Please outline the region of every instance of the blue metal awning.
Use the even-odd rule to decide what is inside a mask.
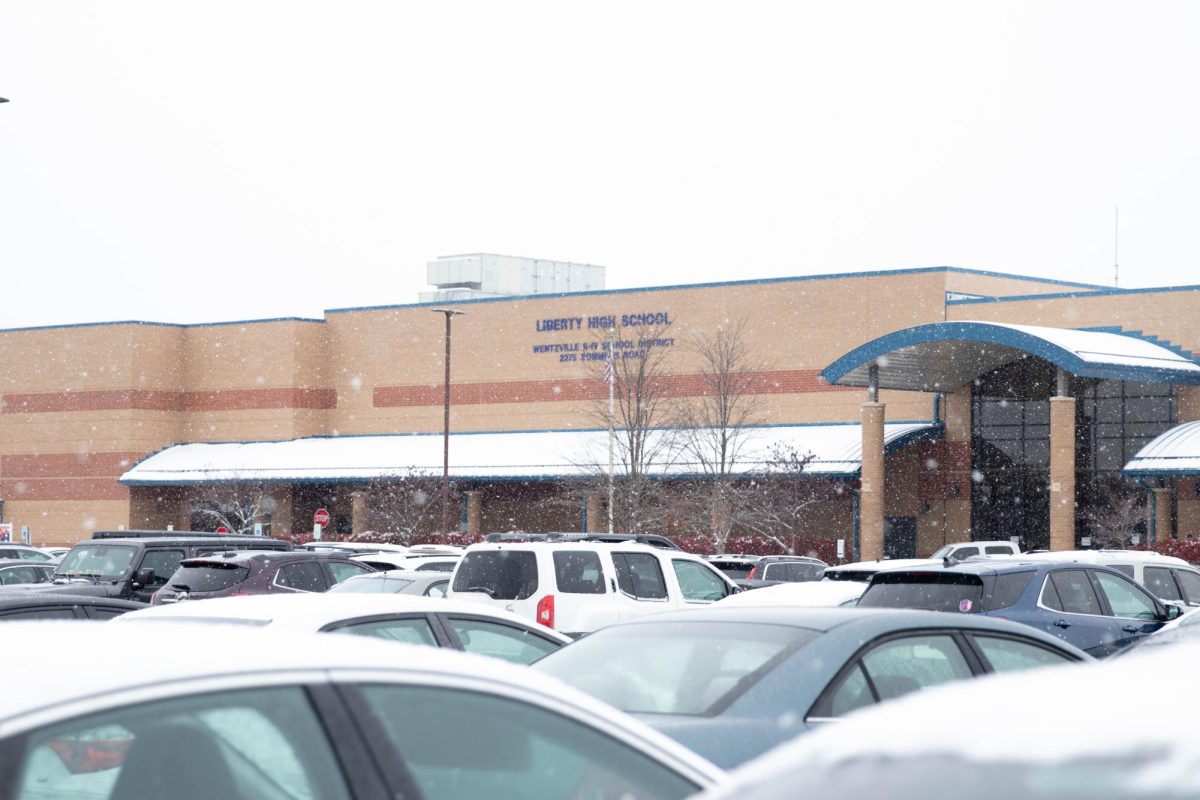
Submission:
[[[1037,356],[1080,377],[1188,385],[1200,385],[1200,363],[1187,354],[1151,339],[1128,333],[1097,330],[1082,330],[973,321],[930,323],[890,333],[864,344],[836,360],[821,373],[830,384],[867,386],[869,367],[877,365],[880,388],[919,391],[949,391],[1027,354]]]
[[[1161,477],[1200,476],[1200,421],[1194,421],[1175,426],[1146,444],[1125,466],[1122,472],[1133,477]]]

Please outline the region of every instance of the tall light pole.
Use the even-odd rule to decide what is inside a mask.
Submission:
[[[461,315],[466,312],[452,309],[437,308],[430,310],[437,313],[445,314],[445,354],[444,358],[445,368],[444,380],[443,471],[441,492],[442,496],[442,533],[449,533],[449,457],[450,407],[451,318],[456,315]]]

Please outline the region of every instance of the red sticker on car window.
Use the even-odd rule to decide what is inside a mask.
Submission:
[[[973,606],[971,599],[962,599],[959,604],[959,611],[965,613],[970,612]]]

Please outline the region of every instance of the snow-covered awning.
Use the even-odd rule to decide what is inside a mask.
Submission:
[[[1125,466],[1123,472],[1128,475],[1138,477],[1200,476],[1200,420],[1179,425],[1163,433],[1144,446]]]
[[[947,391],[957,389],[975,378],[1029,354],[1044,359],[1074,375],[1093,378],[1194,385],[1200,384],[1200,362],[1155,340],[1130,333],[965,321],[933,323],[892,332],[865,344],[844,355],[821,373],[830,384],[867,386],[870,365],[878,364],[879,388],[921,391]]]
[[[440,476],[442,469],[442,434],[421,434],[315,437],[273,442],[178,444],[147,457],[121,476],[120,483],[128,486],[200,484],[239,481],[304,482],[358,482],[417,473]],[[607,432],[588,430],[451,434],[450,471],[454,479],[472,481],[532,480],[541,481],[587,477],[607,467]],[[855,423],[843,424],[777,426],[748,428],[738,471],[747,474],[763,471],[778,446],[792,448],[798,455],[812,454],[804,469],[806,476],[855,477],[861,469],[861,426]],[[886,423],[885,452],[891,452],[912,443],[941,436],[942,424],[934,422]],[[704,474],[700,465],[682,456],[657,464],[653,474],[680,477]]]

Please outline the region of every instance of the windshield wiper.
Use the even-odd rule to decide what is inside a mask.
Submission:
[[[483,586],[468,586],[464,591],[470,592],[477,591],[483,592],[492,598],[496,598],[496,593],[491,588]]]

